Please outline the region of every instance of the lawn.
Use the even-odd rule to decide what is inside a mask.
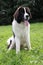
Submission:
[[[7,49],[7,43],[6,42],[8,38],[12,35],[12,30],[11,25],[5,26],[0,26],[0,65],[43,65],[43,23],[35,23],[31,24],[31,33],[30,31],[31,35],[31,40],[32,50],[31,51],[21,50],[20,54],[18,55],[17,56],[14,49],[12,50],[8,53],[6,53]]]

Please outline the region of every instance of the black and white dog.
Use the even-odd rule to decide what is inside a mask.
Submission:
[[[9,38],[7,42],[9,46],[8,50],[8,51],[11,50],[15,43],[16,45],[16,54],[20,52],[20,46],[23,42],[23,45],[25,42],[27,46],[29,50],[30,48],[31,50],[30,37],[30,22],[29,21],[31,17],[30,9],[28,7],[24,7],[20,6],[16,11],[13,16],[14,18],[12,23],[12,27],[13,35],[11,38]],[[9,45],[9,44],[10,44],[11,45]]]

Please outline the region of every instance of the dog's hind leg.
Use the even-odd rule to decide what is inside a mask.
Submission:
[[[8,50],[7,53],[9,51],[14,47],[15,43],[15,38],[12,40],[10,40],[10,45],[8,45]]]

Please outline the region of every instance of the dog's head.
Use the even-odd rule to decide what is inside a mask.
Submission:
[[[31,10],[27,7],[24,7],[20,6],[16,11],[13,16],[15,19],[15,21],[16,19],[18,23],[25,22],[23,21],[28,21],[28,23],[31,17],[32,17],[30,11]]]

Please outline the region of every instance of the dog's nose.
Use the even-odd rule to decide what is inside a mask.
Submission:
[[[29,15],[26,15],[26,19],[28,19]]]

